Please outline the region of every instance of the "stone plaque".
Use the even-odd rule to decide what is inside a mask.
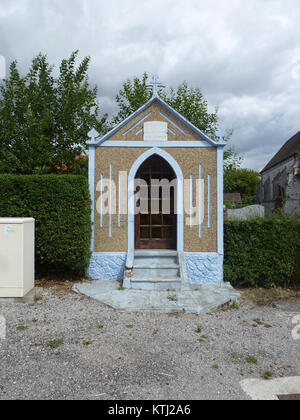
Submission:
[[[168,139],[168,123],[159,121],[154,121],[150,122],[144,123],[144,141],[167,141]]]

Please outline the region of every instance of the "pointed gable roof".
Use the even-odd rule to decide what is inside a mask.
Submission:
[[[188,128],[204,140],[205,140],[213,146],[224,146],[227,144],[225,142],[221,141],[218,142],[213,140],[209,137],[180,114],[158,96],[153,96],[150,100],[131,115],[124,120],[102,137],[95,137],[95,133],[93,131],[93,136],[90,136],[91,140],[86,143],[89,145],[99,146],[109,139],[116,133],[142,113],[153,104],[156,102],[162,106],[166,111],[180,121],[180,123]]]
[[[265,167],[261,172],[263,173],[264,172],[278,164],[286,160],[291,157],[297,153],[300,153],[300,130],[299,132],[286,142]]]

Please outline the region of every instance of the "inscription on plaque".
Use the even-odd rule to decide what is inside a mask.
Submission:
[[[167,141],[168,139],[168,123],[157,121],[151,121],[153,122],[148,122],[144,124],[144,141]]]

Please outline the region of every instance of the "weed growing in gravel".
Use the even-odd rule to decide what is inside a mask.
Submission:
[[[262,376],[263,378],[267,380],[273,377],[273,373],[270,371],[266,371]]]
[[[219,369],[219,365],[217,364],[215,364],[210,367],[213,369]]]
[[[201,342],[205,342],[209,337],[205,335],[202,335],[198,341]]]
[[[257,319],[253,319],[254,322],[259,325],[263,325],[263,320]]]
[[[92,344],[93,342],[89,340],[84,340],[83,343],[85,346],[88,346]]]
[[[258,361],[255,357],[251,356],[248,357],[244,360],[249,364],[257,364],[258,362]]]
[[[231,304],[231,308],[234,309],[239,309],[239,305],[237,301],[233,301]]]
[[[200,334],[202,331],[202,326],[200,325],[199,324],[196,330],[196,333]]]
[[[228,356],[230,356],[230,358],[235,359],[237,359],[237,354],[236,353],[232,353]]]
[[[55,349],[59,347],[64,344],[64,340],[62,339],[51,340],[47,345],[52,349]]]
[[[253,327],[264,326],[262,327],[268,328],[272,328],[272,325],[268,324],[262,319],[263,320],[259,319],[253,319],[253,322],[255,322],[255,324],[253,324]]]
[[[126,290],[123,286],[119,286],[118,289],[120,291],[125,291]]]
[[[126,328],[130,329],[134,328],[134,326],[130,324],[125,326],[127,327]]]
[[[160,330],[154,330],[153,333],[153,335],[157,335],[159,331]]]
[[[102,329],[105,327],[101,324],[99,324],[98,326],[97,324],[97,329]]]
[[[17,328],[17,331],[23,331],[28,330],[28,327],[23,325],[19,325],[21,326],[17,326],[16,330]]]

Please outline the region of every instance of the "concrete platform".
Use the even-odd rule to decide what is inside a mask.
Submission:
[[[190,290],[174,291],[153,291],[129,289],[122,290],[118,290],[120,287],[120,283],[116,281],[96,280],[91,282],[75,284],[72,290],[78,294],[82,294],[109,306],[115,309],[123,310],[129,312],[139,312],[144,311],[166,313],[182,312],[196,314],[207,313],[221,306],[234,301],[239,301],[240,295],[231,285],[227,283],[222,286],[217,286],[213,284],[195,285],[190,285]]]
[[[10,302],[13,303],[33,303],[37,301],[42,299],[42,288],[38,287],[34,287],[32,290],[23,297],[13,298],[0,298],[0,304],[1,302],[6,303]]]

